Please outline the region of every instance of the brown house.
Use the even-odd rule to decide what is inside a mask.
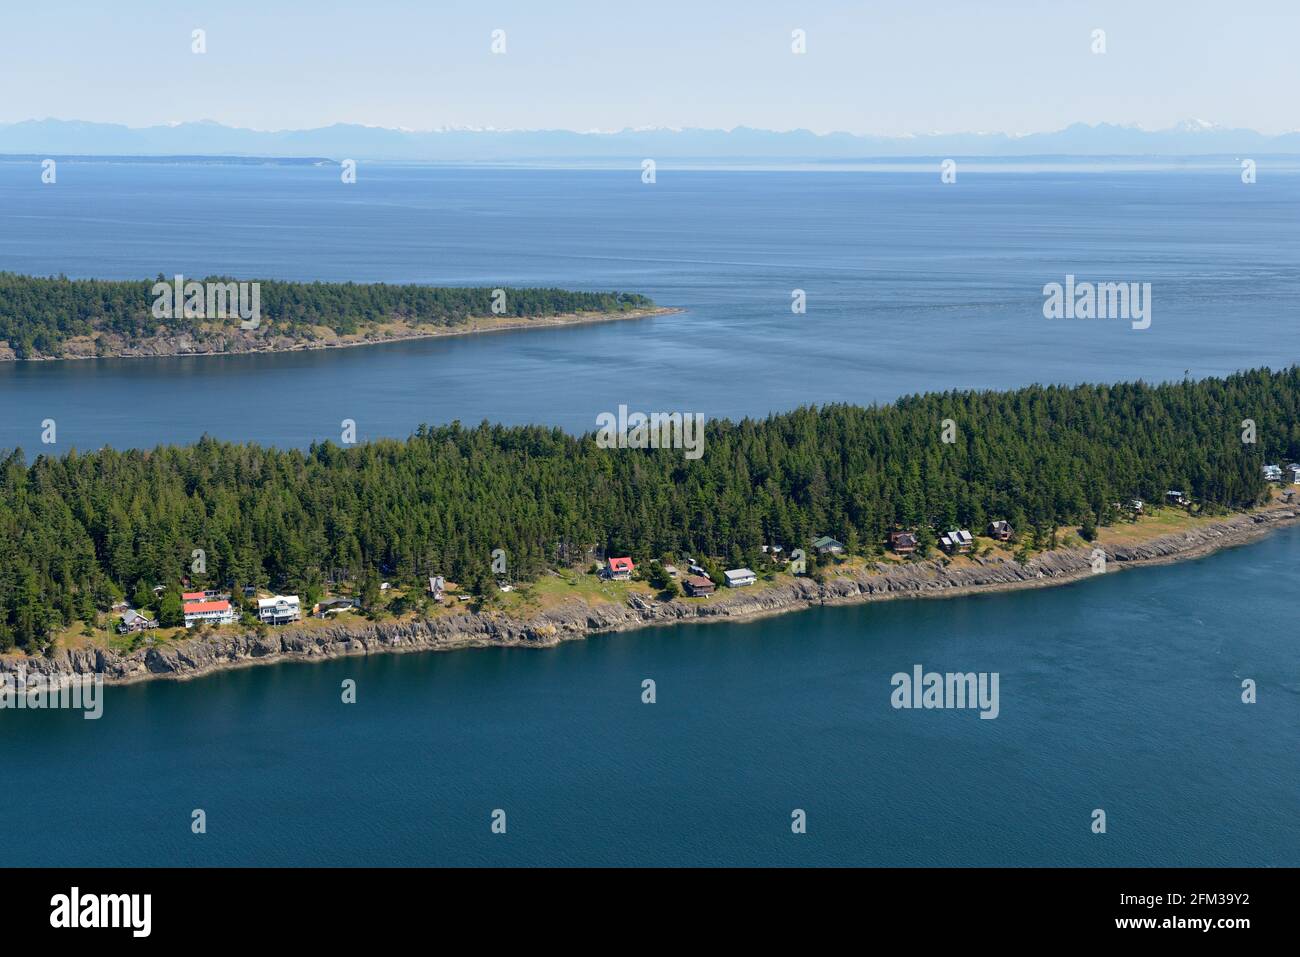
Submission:
[[[896,530],[889,533],[889,546],[896,554],[910,554],[916,551],[918,544],[917,536],[913,532]]]
[[[701,597],[713,594],[715,590],[715,586],[713,582],[707,578],[697,575],[687,576],[683,583],[683,587],[686,593],[692,597]]]
[[[1010,540],[1013,534],[1012,526],[1006,520],[998,520],[991,523],[988,527],[988,533],[989,537],[999,541],[1005,542]]]

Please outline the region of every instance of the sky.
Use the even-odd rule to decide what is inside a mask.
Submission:
[[[629,127],[749,127],[884,134],[981,131],[1020,133],[1055,130],[1077,122],[1134,124],[1157,130],[1191,118],[1270,133],[1300,129],[1300,0],[1269,0],[1232,4],[1202,0],[987,0],[883,0],[776,2],[772,0],[563,0],[511,2],[488,0],[222,0],[213,3],[178,0],[43,0],[0,7],[0,123],[52,117],[143,125],[206,119],[256,129],[303,129],[343,122],[424,130],[446,127],[607,130]],[[205,30],[207,53],[191,52],[194,29]],[[807,53],[791,53],[793,30],[804,30]],[[1093,53],[1093,30],[1105,30],[1105,54]],[[494,30],[504,31],[505,53],[491,52]]]

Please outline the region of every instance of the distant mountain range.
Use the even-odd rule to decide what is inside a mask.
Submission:
[[[1247,129],[1228,128],[1193,120],[1159,132],[1111,124],[1075,124],[1059,131],[1021,135],[998,133],[940,133],[902,137],[751,129],[627,129],[614,132],[578,132],[563,130],[506,131],[458,129],[418,131],[340,124],[309,130],[259,131],[204,121],[136,128],[116,124],[46,119],[0,124],[0,154],[128,156],[208,156],[311,157],[448,162],[550,162],[657,159],[704,160],[846,161],[870,158],[956,156],[1018,157],[1031,156],[1159,156],[1300,154],[1300,130],[1271,136]]]

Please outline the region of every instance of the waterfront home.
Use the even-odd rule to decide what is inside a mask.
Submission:
[[[194,591],[190,592],[182,592],[182,602],[193,602],[204,601],[206,597],[205,592],[201,591]]]
[[[183,606],[185,626],[187,629],[203,623],[215,625],[228,624],[236,621],[236,613],[228,600],[215,600],[213,601],[188,601]]]
[[[1135,514],[1142,514],[1144,511],[1144,502],[1140,499],[1133,499],[1127,504],[1126,508]]]
[[[939,542],[941,549],[950,554],[960,554],[967,553],[973,550],[974,542],[972,535],[968,530],[961,529],[951,531],[941,536]]]
[[[349,611],[359,606],[359,601],[355,599],[337,597],[335,598],[322,600],[313,607],[313,614],[319,618],[324,618],[342,611]]]
[[[727,587],[742,587],[752,585],[756,583],[757,579],[756,573],[747,568],[725,570],[724,575]]]
[[[840,555],[844,553],[845,549],[844,544],[829,536],[821,536],[813,541],[813,545],[819,555]]]
[[[1010,540],[1013,535],[1013,530],[1011,525],[1006,520],[997,520],[990,523],[988,527],[988,535],[995,540],[1005,542]]]
[[[1166,493],[1166,502],[1170,504],[1182,506],[1190,504],[1190,499],[1180,490],[1168,490]]]
[[[1286,479],[1292,484],[1300,484],[1300,463],[1293,463],[1286,466],[1284,470]]]
[[[444,576],[439,575],[428,577],[428,590],[434,601],[440,602],[443,600],[446,583]]]
[[[207,590],[203,591],[197,591],[183,592],[182,597],[182,602],[214,601],[229,600],[230,594],[217,591],[218,590]]]
[[[688,569],[691,574],[704,577],[708,579],[707,573],[703,567],[695,563],[691,563],[688,568]]]
[[[1266,482],[1281,483],[1283,477],[1282,468],[1278,465],[1265,464],[1262,468],[1263,473],[1263,477]]]
[[[674,565],[670,564],[662,566],[665,573],[671,578],[675,579],[679,577],[679,569]]]
[[[780,565],[789,562],[785,556],[783,546],[777,545],[768,546],[764,545],[760,549],[772,563]]]
[[[909,531],[896,530],[889,533],[889,546],[896,554],[910,554],[916,551],[919,543],[916,534]]]
[[[128,608],[124,613],[118,627],[118,632],[125,635],[131,633],[158,628],[158,621],[148,619],[135,610]]]
[[[683,583],[683,587],[686,593],[692,597],[701,597],[713,594],[715,590],[714,583],[707,578],[696,575],[691,575],[686,578]]]
[[[615,557],[608,560],[607,577],[613,580],[625,581],[630,580],[635,567],[633,560],[629,557]]]
[[[276,595],[269,598],[258,600],[257,616],[260,622],[279,625],[300,620],[300,604],[298,595]]]

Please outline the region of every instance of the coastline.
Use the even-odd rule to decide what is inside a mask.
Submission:
[[[629,310],[625,312],[573,313],[542,317],[474,317],[459,325],[426,328],[388,323],[381,326],[378,335],[374,332],[347,337],[305,340],[282,337],[268,339],[228,330],[211,334],[224,345],[236,348],[206,349],[181,349],[177,339],[157,338],[109,353],[90,352],[18,359],[8,344],[0,341],[0,362],[27,362],[31,363],[110,359],[168,358],[246,355],[330,350],[379,345],[425,339],[484,334],[541,328],[554,328],[650,318],[686,312],[683,307],[655,307]]]
[[[251,631],[223,633],[142,648],[125,655],[99,648],[62,649],[50,657],[0,656],[0,674],[20,668],[47,674],[100,674],[109,685],[160,679],[187,680],[231,669],[292,661],[320,661],[359,655],[460,650],[479,647],[547,648],[592,636],[673,624],[720,622],[740,623],[818,606],[841,605],[905,598],[944,598],[1063,585],[1094,576],[1089,547],[1045,551],[1023,565],[1006,558],[978,558],[955,570],[936,560],[859,571],[827,579],[821,586],[809,578],[786,577],[765,587],[727,591],[716,602],[664,601],[633,594],[623,603],[589,604],[578,600],[529,618],[513,618],[497,612],[471,612],[427,619],[372,622],[362,620],[310,630],[286,626],[261,636]],[[1278,529],[1300,523],[1300,506],[1271,506],[1229,516],[1188,531],[1106,548],[1107,572],[1197,559],[1223,549],[1251,543]]]

